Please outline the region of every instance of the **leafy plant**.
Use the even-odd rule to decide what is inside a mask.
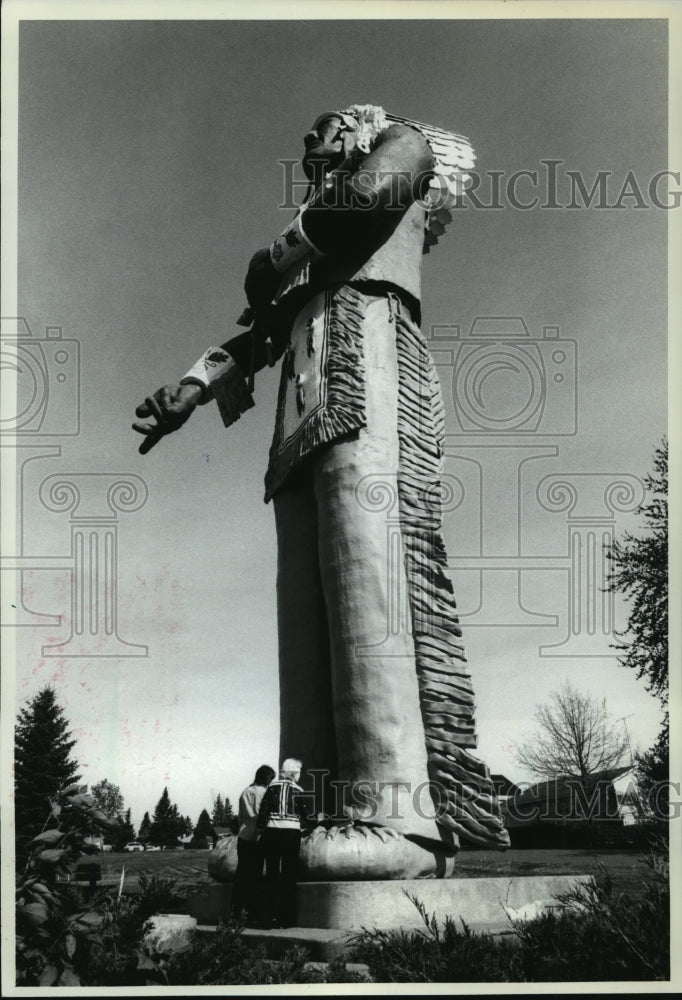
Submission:
[[[654,470],[643,478],[647,493],[647,500],[638,507],[636,512],[642,520],[642,534],[625,533],[622,541],[615,541],[606,554],[612,565],[608,581],[610,590],[620,592],[632,600],[626,630],[615,634],[624,641],[614,647],[621,652],[620,665],[634,669],[638,678],[644,679],[647,689],[666,706],[668,695],[668,443],[665,439],[654,453]]]
[[[657,697],[666,710],[656,742],[647,752],[637,755],[637,777],[642,795],[650,800],[649,805],[659,820],[668,821],[667,783],[669,771],[668,666],[668,444],[665,439],[654,453],[654,469],[644,479],[648,497],[635,511],[641,519],[639,534],[626,533],[621,541],[615,541],[607,553],[611,568],[608,579],[609,590],[623,593],[631,601],[626,631],[616,633],[621,642],[614,646],[621,654],[619,658],[621,665],[634,669],[637,677],[644,680],[648,690]]]
[[[140,872],[138,879],[139,893],[116,897],[104,893],[99,901],[99,907],[102,918],[96,947],[91,949],[87,975],[87,986],[147,985],[167,982],[160,962],[151,960],[143,945],[145,922],[154,914],[173,912],[182,900],[183,896],[174,879],[163,876],[150,876]]]
[[[63,986],[80,985],[82,971],[86,967],[91,943],[100,941],[98,934],[102,921],[102,914],[92,900],[88,901],[82,888],[68,884],[73,864],[83,856],[97,851],[85,839],[104,829],[115,828],[117,824],[98,809],[92,796],[82,793],[79,783],[73,783],[60,790],[49,801],[50,808],[41,832],[32,838],[28,846],[28,857],[23,871],[17,878],[16,901],[17,939],[16,938],[17,985]]]

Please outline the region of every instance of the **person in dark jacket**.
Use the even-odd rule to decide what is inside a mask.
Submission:
[[[270,783],[262,799],[259,815],[259,825],[262,830],[261,841],[265,858],[266,878],[266,923],[270,926],[295,926],[297,916],[297,888],[299,855],[301,840],[301,820],[306,820],[306,795],[298,783],[302,767],[302,762],[294,758],[286,758],[282,764],[279,778]]]

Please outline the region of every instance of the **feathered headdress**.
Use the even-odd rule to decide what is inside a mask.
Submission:
[[[468,139],[464,136],[404,117],[392,115],[379,106],[355,104],[338,113],[351,129],[355,123],[356,146],[363,152],[367,153],[371,151],[380,133],[394,123],[405,124],[419,131],[428,142],[434,157],[434,176],[430,182],[429,191],[423,199],[427,213],[423,252],[428,253],[431,246],[435,245],[447,226],[453,220],[450,210],[473,180],[467,170],[474,168],[475,154]]]

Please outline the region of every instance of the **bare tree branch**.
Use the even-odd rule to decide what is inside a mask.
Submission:
[[[605,700],[600,702],[585,695],[567,683],[559,691],[552,694],[549,703],[538,706],[535,714],[537,728],[530,740],[515,747],[516,761],[538,776],[548,779],[571,776],[585,780],[589,775],[619,766],[626,757],[627,737],[610,721]]]

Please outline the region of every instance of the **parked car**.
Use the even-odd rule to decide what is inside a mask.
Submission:
[[[161,847],[157,845],[149,844],[148,843],[145,847],[146,852],[147,851],[161,851]]]
[[[132,841],[126,844],[123,849],[127,852],[144,851],[144,847],[141,843]]]

